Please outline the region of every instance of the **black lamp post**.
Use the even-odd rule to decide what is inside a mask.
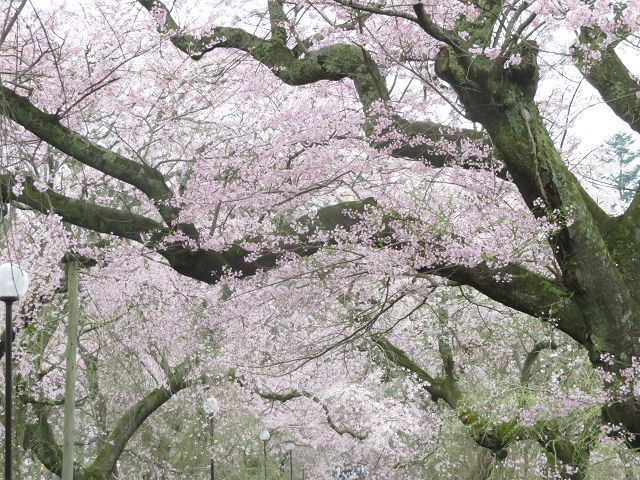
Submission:
[[[220,408],[217,399],[213,397],[209,397],[204,403],[203,407],[206,414],[208,418],[210,430],[211,442],[210,470],[210,480],[215,480],[215,476],[214,447],[214,417],[218,412]]]
[[[12,409],[13,405],[12,390],[12,343],[13,339],[12,318],[12,309],[13,303],[17,301],[26,293],[28,286],[28,275],[16,265],[8,263],[0,266],[0,300],[4,302],[6,307],[4,348],[5,346],[5,408],[5,463],[4,468],[5,476],[5,480],[11,480],[12,474]]]
[[[264,480],[268,479],[267,478],[267,444],[271,437],[269,430],[265,430],[261,432],[259,436],[260,440],[262,440],[263,444],[264,462]]]

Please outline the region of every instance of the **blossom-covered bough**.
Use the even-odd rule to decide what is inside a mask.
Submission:
[[[416,278],[440,278],[455,285],[466,286],[509,308],[542,320],[570,337],[585,350],[592,365],[607,378],[612,397],[602,408],[602,424],[617,426],[631,449],[640,448],[640,400],[633,392],[622,396],[615,391],[640,356],[640,261],[637,256],[639,194],[619,217],[605,213],[573,173],[536,96],[541,75],[541,47],[555,46],[553,32],[579,31],[579,38],[567,54],[613,112],[633,130],[640,133],[640,87],[614,49],[638,32],[638,2],[552,4],[548,2],[472,1],[440,7],[423,3],[332,1],[269,1],[264,7],[269,26],[265,31],[211,24],[193,33],[178,24],[170,7],[157,0],[139,0],[132,10],[147,10],[156,23],[163,54],[177,64],[200,63],[221,52],[238,52],[251,57],[253,68],[265,67],[283,84],[304,89],[310,99],[329,83],[352,84],[361,112],[345,119],[345,125],[301,141],[302,152],[345,140],[340,155],[350,159],[359,148],[368,156],[346,173],[328,162],[327,179],[297,186],[292,176],[259,186],[260,172],[254,173],[252,153],[241,154],[236,143],[230,153],[213,152],[223,160],[205,173],[197,171],[207,152],[225,132],[205,132],[198,148],[184,147],[194,158],[177,160],[193,165],[177,173],[152,157],[151,150],[162,156],[171,144],[153,151],[155,139],[137,149],[116,141],[117,149],[104,146],[122,111],[101,126],[97,112],[80,110],[75,118],[76,99],[66,99],[57,110],[50,109],[52,99],[37,97],[38,79],[30,79],[28,70],[1,84],[2,114],[42,141],[86,167],[99,171],[110,185],[126,184],[126,191],[138,203],[105,202],[47,177],[44,184],[23,159],[1,176],[2,196],[91,231],[134,241],[159,254],[178,273],[210,285],[276,270],[305,257],[352,248],[390,252],[403,258]],[[451,221],[449,231],[437,232],[427,220],[430,205],[415,200],[415,172],[401,183],[392,171],[385,178],[395,191],[385,196],[385,181],[376,182],[362,164],[390,161],[466,171],[480,182],[498,182],[506,198],[517,189],[532,225],[551,224],[538,246],[537,263],[525,255],[491,255],[490,249],[475,251],[473,233],[464,238]],[[411,372],[434,401],[444,401],[468,429],[472,439],[501,458],[516,441],[536,440],[553,460],[565,465],[559,473],[566,478],[583,478],[598,431],[591,417],[573,438],[564,437],[555,420],[527,426],[515,420],[492,422],[464,401],[450,345],[438,342],[443,377],[430,374],[382,332],[371,333],[369,340],[380,353],[376,360]],[[408,110],[389,85],[390,71],[402,64],[426,70],[438,96],[427,97],[441,109],[444,98],[459,114],[448,124],[413,117],[419,101],[407,101]],[[281,196],[261,212],[252,211],[234,190],[243,217],[223,195],[211,200],[200,196],[221,194],[204,186],[213,182],[223,190],[244,174],[256,180],[255,190]],[[106,449],[82,475],[106,479],[133,430],[122,435],[121,450]],[[271,392],[255,388],[265,399],[285,402],[302,397],[321,403],[316,395],[303,390]],[[305,24],[302,12],[315,12],[323,19],[348,17],[348,22],[334,22],[326,35]],[[529,383],[531,366],[541,351],[552,348],[552,343],[537,343],[522,367],[521,384]],[[195,98],[207,104],[207,95],[198,96],[203,84],[192,78],[193,89],[185,88],[194,117],[200,113]],[[224,213],[230,225],[239,217],[252,228],[233,228],[244,235],[218,235]],[[323,405],[329,425],[340,434],[365,439],[367,434],[337,425]],[[163,98],[176,112],[158,112],[154,122],[178,113],[180,101],[167,94]],[[38,448],[36,452],[46,465],[55,465],[54,451]],[[165,400],[184,386],[155,394]],[[204,114],[192,129],[208,128]],[[298,156],[289,151],[287,171]],[[91,88],[110,88],[105,79]],[[352,175],[356,180],[340,184],[338,180]],[[134,406],[131,415],[148,416]],[[314,203],[316,189],[325,195]],[[361,137],[350,127],[359,123]],[[473,180],[463,185],[473,192]],[[265,148],[256,140],[255,151]],[[480,218],[476,232],[484,229]],[[290,211],[279,206],[292,203]]]

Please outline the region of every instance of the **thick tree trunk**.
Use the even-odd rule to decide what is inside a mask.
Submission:
[[[631,367],[634,358],[640,358],[640,313],[636,255],[629,252],[638,242],[634,235],[615,227],[615,219],[608,218],[585,192],[564,163],[552,140],[534,101],[538,78],[537,47],[530,42],[522,45],[522,64],[505,66],[480,55],[471,62],[468,56],[457,54],[451,46],[442,48],[436,60],[436,73],[454,88],[469,117],[485,127],[498,154],[505,164],[524,200],[534,215],[558,224],[549,241],[556,260],[562,271],[562,282],[583,315],[567,321],[581,323],[572,325],[564,331],[581,333],[572,337],[585,347],[594,366],[612,373],[620,380],[620,371]],[[626,398],[604,408],[603,413],[606,420],[623,426],[632,436],[628,443],[640,448],[640,402],[634,398]],[[603,362],[603,354],[613,354],[613,361]],[[557,308],[550,306],[549,317],[557,316]],[[609,235],[616,235],[616,241],[607,241]]]

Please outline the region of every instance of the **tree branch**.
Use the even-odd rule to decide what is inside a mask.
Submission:
[[[169,224],[177,217],[177,210],[169,206],[167,202],[172,198],[173,194],[165,182],[163,175],[156,169],[144,164],[133,161],[106,148],[92,142],[85,137],[69,129],[61,124],[56,116],[48,114],[37,108],[26,98],[19,95],[0,84],[0,113],[14,121],[44,141],[82,163],[98,170],[112,177],[134,186],[152,200],[164,220]]]
[[[190,386],[190,382],[185,379],[188,369],[178,367],[169,380],[168,388],[164,387],[154,389],[143,398],[124,412],[116,423],[115,427],[105,441],[91,465],[85,469],[85,474],[91,478],[107,478],[114,468],[121,454],[129,440],[145,420],[178,392]]]
[[[524,427],[514,420],[496,424],[485,419],[481,413],[469,408],[463,401],[462,396],[453,379],[453,364],[451,353],[443,343],[439,341],[439,350],[444,364],[446,378],[435,378],[431,376],[419,366],[403,351],[391,343],[382,334],[371,338],[381,349],[388,360],[400,368],[410,372],[423,382],[423,386],[431,395],[434,401],[441,399],[457,412],[459,418],[469,429],[470,435],[478,445],[491,451],[497,458],[504,459],[507,455],[507,448],[518,440],[535,440],[550,454],[563,463],[562,468],[566,465],[576,466],[581,475],[586,469],[588,456],[599,431],[598,425],[594,424],[592,419],[588,419],[586,426],[574,443],[564,434],[556,419],[538,421],[533,427]],[[542,348],[555,348],[554,344],[539,343],[526,358],[532,365]],[[568,476],[572,479],[582,479],[582,476]],[[444,385],[448,388],[443,391],[440,385]]]
[[[283,26],[286,21],[286,17],[283,6],[283,0],[269,0],[268,7],[271,31],[271,40],[285,46],[287,42],[287,29]]]
[[[556,343],[552,341],[547,340],[536,343],[531,351],[527,353],[521,372],[520,384],[523,386],[527,386],[531,378],[533,365],[534,365],[539,356],[542,351],[547,349],[554,350],[558,347]]]
[[[618,40],[601,49],[600,46],[607,38],[600,28],[590,27],[582,27],[579,37],[581,44],[592,49],[600,54],[600,59],[590,61],[579,47],[574,50],[574,58],[588,82],[599,92],[602,98],[615,114],[629,125],[635,131],[640,133],[640,99],[637,95],[639,88],[638,84],[627,67],[623,63],[615,51]]]
[[[337,81],[347,78],[353,82],[368,122],[364,129],[374,147],[388,150],[392,156],[428,162],[432,167],[442,167],[450,164],[452,159],[465,158],[464,168],[487,168],[503,179],[509,179],[506,169],[496,167],[494,157],[491,153],[495,151],[486,134],[469,129],[454,129],[432,122],[413,122],[396,115],[390,115],[390,123],[380,139],[373,134],[375,125],[381,120],[380,113],[372,113],[372,106],[377,103],[386,103],[390,97],[385,80],[376,63],[364,49],[354,44],[336,44],[323,47],[300,58],[298,53],[277,42],[263,39],[238,28],[214,27],[211,34],[196,38],[188,34],[180,34],[178,26],[163,3],[153,0],[137,0],[147,10],[152,11],[154,4],[167,15],[162,30],[176,32],[170,37],[173,44],[180,50],[197,59],[215,48],[230,48],[246,52],[255,60],[267,67],[282,81],[290,85],[304,85],[324,80]],[[600,228],[610,218],[582,188],[578,187],[583,200]],[[425,26],[437,27],[425,17],[424,7],[419,3],[413,6]],[[448,37],[448,44],[456,44],[455,49],[460,51],[459,40],[453,33],[442,31],[440,36]],[[480,146],[488,153],[484,156],[469,155],[469,151]],[[356,9],[358,4],[347,0],[343,3]],[[467,57],[467,52],[461,51],[460,61]],[[395,140],[384,140],[385,136],[392,136]],[[418,18],[408,15],[412,21]]]
[[[452,348],[445,340],[441,335],[438,339],[438,350],[443,363],[443,367],[446,379],[450,384],[454,385],[456,384],[455,371],[455,364],[453,356]]]
[[[406,353],[391,342],[382,334],[372,335],[371,339],[375,345],[379,347],[386,359],[397,366],[413,374],[417,379],[421,381],[424,389],[430,394],[433,401],[442,400],[450,406],[455,409],[458,403],[460,393],[454,382],[450,382],[448,378],[439,378],[433,377],[411,359]]]
[[[0,176],[0,194],[3,201],[8,202],[11,198],[27,205],[44,214],[54,213],[61,216],[66,222],[101,233],[110,234],[144,243],[144,237],[158,236],[162,233],[168,233],[168,229],[159,223],[146,217],[117,209],[101,206],[62,195],[49,188],[43,191],[38,190],[34,185],[33,180],[28,177],[22,185],[22,192],[17,195],[13,192],[15,181],[12,176],[5,174]]]
[[[179,33],[179,28],[166,6],[153,0],[137,0],[141,5],[151,12],[155,6],[161,9],[166,16],[161,30],[173,32],[170,38],[176,48],[196,59],[216,48],[229,48],[246,52],[255,60],[270,69],[280,80],[289,85],[303,85],[324,81],[337,81],[347,78],[353,81],[361,104],[369,122],[367,134],[371,136],[371,143],[378,148],[389,148],[392,156],[424,161],[435,167],[445,166],[457,157],[466,157],[466,150],[479,142],[490,152],[491,147],[484,134],[468,129],[455,129],[431,122],[412,122],[393,114],[391,129],[387,128],[387,133],[394,130],[407,138],[393,141],[381,140],[372,135],[373,127],[380,119],[370,111],[376,102],[385,102],[389,100],[389,91],[377,65],[365,50],[354,44],[336,44],[323,47],[300,58],[298,52],[288,49],[283,43],[263,39],[238,28],[214,27],[210,34],[200,37]],[[472,169],[481,165],[494,170],[491,155],[480,159],[470,156],[468,164]],[[445,152],[440,144],[445,144],[450,148]],[[502,172],[502,179],[507,176]]]
[[[434,22],[430,15],[427,14],[422,3],[418,2],[412,6],[417,16],[417,22],[423,30],[433,38],[453,47],[457,51],[466,55],[469,53],[461,47],[462,41],[455,32],[446,30],[441,27]]]
[[[51,426],[48,419],[47,407],[43,405],[33,404],[33,410],[36,416],[36,422],[26,424],[23,444],[25,449],[31,450],[41,463],[50,471],[61,477],[63,456],[62,451],[56,440]],[[84,472],[80,467],[74,467],[74,480],[88,480]]]
[[[35,188],[30,178],[25,181],[23,190],[18,196],[13,191],[13,179],[8,175],[0,175],[0,192],[4,200],[14,199],[26,204],[43,213],[54,213],[60,215],[65,221],[81,227],[134,240],[155,249],[168,260],[171,266],[179,273],[207,283],[214,284],[227,273],[235,272],[242,277],[255,275],[256,271],[275,268],[282,257],[292,253],[302,257],[313,255],[322,247],[331,244],[332,240],[321,242],[311,240],[316,232],[331,232],[338,227],[347,231],[359,224],[359,217],[370,208],[379,208],[377,202],[371,198],[360,201],[345,202],[320,209],[315,217],[303,216],[294,223],[306,226],[306,232],[298,233],[286,226],[281,227],[295,238],[291,243],[280,243],[278,249],[268,252],[252,252],[241,246],[253,242],[259,242],[261,238],[245,239],[222,251],[194,250],[181,243],[161,244],[162,239],[169,231],[160,224],[143,216],[93,204],[61,195],[50,189],[42,192]],[[472,267],[451,265],[422,269],[422,272],[437,275],[472,287],[491,298],[511,308],[542,319],[558,318],[560,329],[585,346],[589,346],[583,317],[571,298],[571,293],[547,278],[516,265],[495,269],[483,263]],[[387,226],[379,234],[385,237],[392,237],[393,233]]]
[[[341,436],[346,434],[357,440],[365,440],[369,434],[366,433],[361,433],[346,427],[341,427],[337,425],[330,414],[328,406],[315,395],[310,392],[302,390],[292,390],[288,392],[280,394],[279,393],[262,391],[256,388],[251,390],[255,393],[266,400],[284,402],[297,398],[303,397],[308,398],[319,405],[324,411],[327,422],[332,429]]]
[[[444,363],[446,377],[435,378],[431,376],[411,359],[406,353],[391,342],[384,335],[380,334],[372,337],[372,341],[380,348],[386,359],[398,367],[415,375],[422,382],[422,387],[431,395],[431,399],[436,402],[441,399],[450,407],[455,410],[460,421],[469,428],[470,435],[478,445],[490,450],[502,458],[506,457],[506,449],[508,445],[525,434],[526,430],[519,427],[514,421],[495,424],[487,420],[478,412],[470,408],[463,401],[461,392],[453,376],[453,365],[452,358],[441,343],[440,353]]]
[[[557,327],[588,349],[591,347],[587,323],[577,305],[572,299],[573,293],[566,289],[561,285],[543,276],[516,264],[510,264],[505,267],[491,268],[485,262],[471,267],[463,266],[445,266],[423,269],[425,273],[434,274],[472,287],[488,297],[504,305],[537,318],[549,321],[554,320],[558,321]]]
[[[349,8],[356,10],[379,15],[406,19],[415,23],[418,23],[418,18],[410,14],[398,11],[385,9],[371,5],[367,5],[361,4],[352,0],[333,0],[334,2]]]

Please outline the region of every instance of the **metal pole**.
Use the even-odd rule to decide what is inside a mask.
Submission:
[[[6,312],[5,321],[6,319],[5,332],[5,360],[6,364],[5,375],[5,480],[11,480],[12,474],[12,382],[12,342],[13,338],[12,323],[12,307],[13,301],[9,301],[5,300]]]
[[[290,469],[290,480],[293,480],[293,471],[292,454],[292,450],[289,451]]]
[[[264,453],[264,480],[268,479],[267,478],[267,441],[263,441]]]
[[[214,424],[213,417],[211,417],[210,420],[211,445],[210,471],[210,478],[211,480],[215,480],[215,475],[214,452]]]

